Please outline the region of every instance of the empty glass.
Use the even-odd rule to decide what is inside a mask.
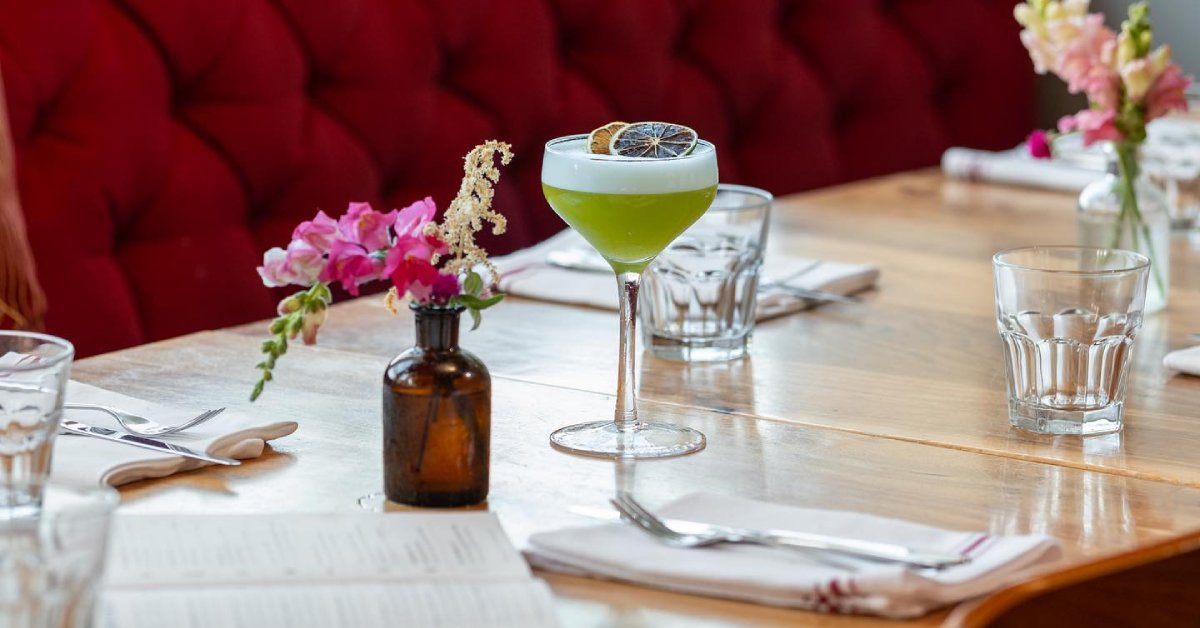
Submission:
[[[755,321],[758,284],[765,246],[772,195],[762,189],[721,183],[713,203],[703,216],[670,244],[650,266],[643,279],[642,323],[645,342],[655,356],[669,359],[693,361],[731,360],[745,356]]]
[[[74,353],[71,343],[52,336],[28,332],[0,331],[0,520],[36,516],[41,503],[42,488],[49,476],[53,441],[58,429],[65,390]]]
[[[79,487],[51,484],[46,487],[40,517],[0,521],[0,625],[9,628],[86,628],[93,625],[96,587],[102,573],[107,551],[111,516],[119,500],[115,490],[105,487]]]
[[[1144,256],[1130,251],[1081,247],[1053,246],[1016,249],[998,253],[993,257],[998,326],[1005,350],[1010,423],[1016,427],[1044,434],[1099,434],[1120,431],[1133,341],[1142,323],[1150,261]]]

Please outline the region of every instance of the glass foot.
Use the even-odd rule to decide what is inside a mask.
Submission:
[[[706,441],[702,433],[690,428],[661,423],[638,423],[631,429],[622,432],[613,421],[599,421],[568,426],[555,431],[550,436],[551,443],[557,448],[570,453],[601,457],[634,458],[657,458],[677,456],[699,451],[705,447]]]

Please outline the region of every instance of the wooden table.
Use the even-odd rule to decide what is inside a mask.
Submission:
[[[634,488],[653,505],[694,490],[731,493],[812,507],[855,510],[947,527],[1003,533],[1045,532],[1063,539],[1068,562],[1076,563],[1200,528],[1200,379],[1174,375],[1160,366],[1163,352],[1188,345],[1187,334],[1200,331],[1200,245],[1174,240],[1171,307],[1148,318],[1137,343],[1126,430],[1119,434],[1084,439],[1037,437],[1007,427],[1002,357],[995,327],[990,258],[996,250],[1033,243],[1068,243],[1073,239],[1074,199],[1068,195],[944,180],[936,171],[919,171],[790,197],[777,202],[771,245],[809,257],[876,263],[883,269],[879,286],[858,305],[833,305],[764,323],[756,331],[752,359],[716,364],[683,364],[644,357],[641,363],[642,415],[696,427],[708,435],[708,449],[679,459],[622,465],[558,453],[546,443],[551,430],[567,424],[611,416],[616,372],[617,314],[513,298],[487,312],[481,330],[463,334],[464,345],[485,360],[494,376],[491,509],[518,543],[537,530],[583,522],[563,509],[568,504],[603,504],[617,484]],[[381,491],[380,378],[387,359],[412,344],[412,318],[387,314],[378,297],[335,305],[318,347],[293,347],[260,402],[247,404],[263,324],[197,334],[80,361],[76,378],[125,393],[181,404],[229,405],[266,418],[296,418],[302,427],[260,458],[236,468],[212,468],[123,488],[125,512],[322,512],[359,510],[358,497]],[[627,626],[885,623],[867,618],[829,617],[543,573],[555,589],[565,626]],[[944,612],[915,623],[937,624]]]

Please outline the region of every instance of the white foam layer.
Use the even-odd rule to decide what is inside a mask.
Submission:
[[[577,191],[616,194],[656,194],[697,190],[718,185],[718,172],[715,146],[701,141],[691,154],[685,157],[661,159],[595,155],[587,152],[587,135],[552,141],[545,150],[542,172],[542,183],[553,187]]]

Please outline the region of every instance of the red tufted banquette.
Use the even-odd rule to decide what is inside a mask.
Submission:
[[[269,316],[276,296],[262,287],[254,270],[265,247],[284,244],[294,224],[321,208],[339,212],[350,199],[399,206],[430,193],[444,205],[456,189],[463,154],[481,139],[510,140],[519,155],[498,190],[497,206],[511,216],[510,235],[492,246],[497,252],[532,243],[563,227],[541,198],[538,186],[541,143],[555,135],[586,130],[612,119],[665,119],[690,124],[719,146],[722,178],[785,193],[934,163],[946,145],[1004,148],[1020,140],[1032,121],[1032,76],[1011,16],[1011,0],[113,0],[0,0],[0,53],[17,156],[18,181],[29,237],[49,306],[47,329],[72,339],[82,355]]]

